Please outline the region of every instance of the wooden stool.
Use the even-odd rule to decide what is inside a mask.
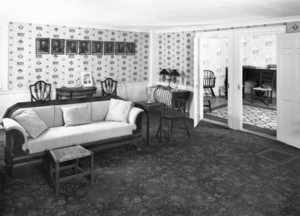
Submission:
[[[50,150],[50,153],[52,157],[54,163],[51,164],[50,171],[50,175],[55,185],[56,195],[60,194],[59,193],[59,186],[60,182],[63,182],[69,180],[69,179],[83,176],[90,175],[90,180],[92,185],[94,182],[94,153],[86,149],[81,146],[77,145],[78,146],[74,146],[58,149]],[[79,167],[79,158],[90,157],[90,169],[88,170],[83,170],[83,169]],[[60,177],[60,171],[64,170],[74,168],[74,173],[75,174],[64,177]],[[75,161],[75,163],[70,164],[62,166],[61,167],[61,163],[65,162],[69,162],[67,161]],[[77,172],[80,171],[79,173]]]

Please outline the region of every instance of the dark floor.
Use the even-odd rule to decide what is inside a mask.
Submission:
[[[3,133],[0,137],[0,171],[1,175],[0,190],[0,215],[69,215],[92,215],[119,216],[123,215],[166,216],[207,216],[214,215],[237,216],[255,215],[260,216],[296,216],[300,215],[300,150],[275,141],[236,131],[205,122],[201,122],[196,128],[192,128],[192,121],[187,122],[191,132],[191,136],[189,140],[184,130],[175,130],[171,141],[159,143],[155,136],[158,118],[151,118],[151,144],[143,151],[137,151],[134,146],[120,147],[95,153],[95,184],[91,186],[86,178],[71,180],[61,185],[60,195],[56,197],[46,169],[42,165],[26,166],[15,169],[15,177],[11,178],[3,170]],[[269,148],[274,148],[296,156],[296,158],[283,166],[257,156],[258,153]],[[88,167],[87,161],[83,161],[82,166]]]

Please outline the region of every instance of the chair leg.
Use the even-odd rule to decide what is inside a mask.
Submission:
[[[169,122],[169,126],[168,137],[168,142],[170,139],[171,135],[172,131],[171,133],[172,129],[172,121],[170,118]]]
[[[251,91],[251,102],[253,105],[253,88]]]
[[[212,87],[210,87],[211,93],[214,98],[216,98],[215,94]]]
[[[190,137],[190,133],[188,128],[187,125],[185,117],[183,120],[184,120],[185,125],[188,136]]]
[[[173,133],[173,118],[171,121],[171,133]]]
[[[208,105],[210,112],[212,112],[211,105],[211,103],[209,99],[208,101]]]

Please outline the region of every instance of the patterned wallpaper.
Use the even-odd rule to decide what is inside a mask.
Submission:
[[[169,69],[177,69],[181,74],[179,85],[193,86],[193,79],[194,73],[193,68],[194,60],[193,62],[194,54],[194,41],[195,31],[191,32],[184,32],[162,33],[158,34],[159,52],[159,68],[160,70],[164,68]],[[243,61],[245,65],[261,66],[265,66],[268,64],[276,64],[276,35],[269,35],[267,36],[253,36],[245,37],[243,43]],[[222,84],[225,73],[225,68],[228,64],[228,40],[224,37],[219,39],[207,39],[204,44],[205,59],[203,59],[204,67],[215,72],[216,77],[221,77],[218,82],[220,81],[220,85]]]
[[[276,64],[276,43],[277,45],[276,36],[274,35],[264,35],[262,36],[245,36],[242,41],[243,45],[243,64],[246,65],[265,67],[269,64]]]
[[[27,23],[17,23],[11,22],[9,25],[9,80],[8,90],[28,90],[28,86],[39,80],[43,80],[50,83],[55,87],[59,87],[63,86],[72,87],[75,85],[75,79],[79,76],[81,72],[91,72],[97,85],[99,85],[100,80],[104,80],[107,76],[117,80],[121,83],[135,83],[148,81],[149,55],[149,33],[108,30],[89,28],[74,27],[47,25],[43,25]],[[52,55],[50,54],[36,55],[35,50],[35,42],[36,38],[54,38],[63,39],[86,40],[113,41],[124,41],[136,43],[136,55],[129,56],[115,55]]]
[[[193,51],[194,41],[195,32],[176,32],[172,33],[162,33],[158,35],[158,43],[159,61],[158,59],[159,67],[159,71],[164,68],[167,69],[177,69],[180,74],[179,83],[181,85],[193,86],[193,79],[194,55]]]

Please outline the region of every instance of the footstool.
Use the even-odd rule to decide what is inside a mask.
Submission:
[[[91,184],[95,183],[94,182],[94,154],[93,152],[88,150],[81,146],[78,145],[59,149],[50,150],[50,155],[52,156],[53,162],[51,165],[50,172],[51,178],[55,185],[56,195],[60,194],[59,193],[59,186],[60,182],[63,182],[73,178],[89,175],[90,177]],[[79,158],[90,157],[90,169],[88,170],[83,170],[83,169],[79,167]],[[60,177],[60,171],[64,170],[74,168],[74,173],[75,174],[64,177]],[[68,162],[68,161],[73,163],[65,165],[62,166],[62,163]],[[80,171],[79,173],[77,172]]]

